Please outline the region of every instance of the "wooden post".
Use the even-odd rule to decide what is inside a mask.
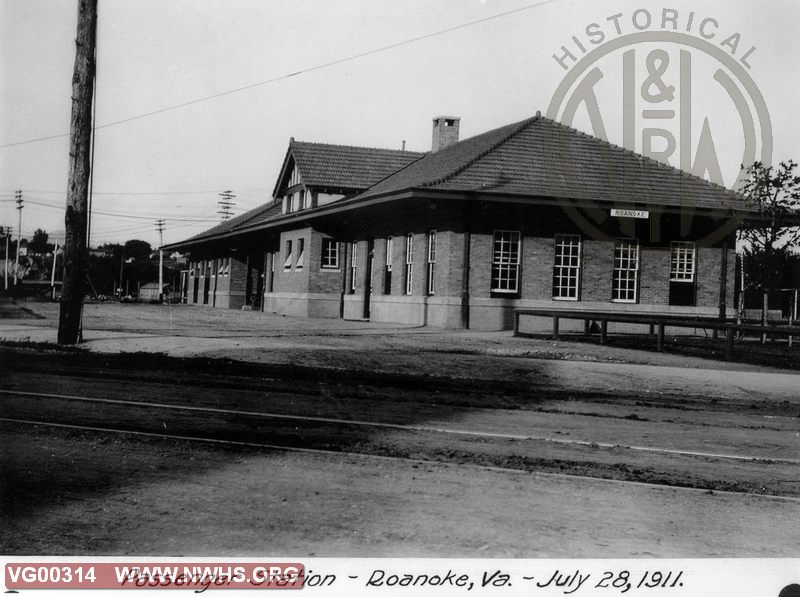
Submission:
[[[584,321],[584,334],[585,336],[589,336],[590,332],[590,320],[586,319]]]
[[[558,340],[559,336],[559,316],[554,314],[553,319],[553,338],[554,340]]]
[[[347,290],[348,254],[348,248],[350,243],[346,242],[342,244],[342,269],[342,284],[340,296],[339,314],[339,318],[343,319],[345,312],[345,298]],[[273,260],[272,267],[274,268],[275,253],[273,253]]]
[[[600,344],[605,344],[607,336],[607,320],[603,319],[601,321]]]
[[[515,311],[514,313],[513,334],[514,338],[515,337],[519,335],[520,313],[517,311]]]
[[[727,275],[728,253],[728,241],[726,240],[722,242],[721,252],[719,302],[719,309],[718,314],[721,321],[726,319],[727,307],[726,308],[727,298]],[[715,327],[713,331],[713,337],[715,341],[718,337],[718,331]]]
[[[664,350],[665,325],[664,323],[658,323],[657,347],[657,350],[660,352]]]
[[[92,110],[97,18],[97,0],[79,0],[76,47],[76,54],[72,87],[72,106],[70,132],[69,173],[65,220],[64,273],[59,319],[58,344],[77,344],[81,338],[81,318],[88,260],[87,239],[87,209],[91,162]]]
[[[470,326],[470,294],[469,290],[470,282],[470,262],[471,236],[471,232],[464,232],[463,237],[464,243],[462,261],[462,279],[461,298],[460,313],[461,327],[468,330]]]
[[[768,305],[768,291],[765,290],[763,294],[762,313],[762,327],[766,330],[767,323]],[[761,341],[761,345],[766,344],[767,334],[762,330]]]
[[[57,241],[53,252],[53,261],[51,273],[51,299],[55,301],[55,294],[56,296],[55,287],[55,275],[57,260],[57,255],[59,246]]]
[[[649,330],[648,334],[651,338],[652,337],[655,335],[655,324],[651,323],[650,325],[649,323]]]

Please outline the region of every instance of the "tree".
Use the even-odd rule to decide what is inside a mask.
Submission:
[[[133,239],[135,240],[129,240],[125,242],[123,251],[126,258],[132,258],[137,261],[148,260],[152,251],[151,245],[145,241]]]
[[[54,245],[47,242],[49,237],[48,233],[42,229],[38,229],[34,232],[32,240],[29,245],[29,249],[33,254],[42,255],[53,251]]]
[[[758,216],[747,221],[740,227],[739,237],[745,244],[744,253],[751,263],[758,264],[756,271],[750,272],[749,279],[767,290],[774,288],[776,283],[783,279],[782,267],[787,261],[787,255],[800,239],[800,177],[794,173],[797,164],[790,159],[775,167],[756,162],[748,169],[748,176],[742,189],[749,205],[757,211]]]

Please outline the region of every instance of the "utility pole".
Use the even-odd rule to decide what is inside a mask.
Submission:
[[[92,110],[93,86],[96,67],[95,58],[97,19],[97,0],[79,0],[78,5],[76,52],[72,82],[72,104],[70,129],[69,174],[65,219],[64,270],[58,332],[58,343],[74,345],[80,341],[82,311],[88,260],[87,237],[87,220],[88,192],[91,168]]]
[[[57,260],[58,249],[59,249],[58,241],[56,241],[53,253],[53,261],[51,275],[51,292],[52,294],[51,298],[54,299],[56,294],[55,289],[55,275]]]
[[[233,200],[237,197],[229,189],[219,194],[220,199],[218,201],[219,209],[217,213],[221,215],[221,219],[223,222],[229,219],[233,214],[232,206],[235,204]]]
[[[21,235],[22,210],[24,207],[24,201],[22,197],[22,190],[19,189],[15,191],[15,201],[17,205],[16,208],[18,211],[18,237],[15,260],[14,285],[16,285],[19,271],[19,257],[22,237]]]
[[[9,242],[11,235],[11,226],[4,228],[5,236],[5,256],[4,279],[4,289],[7,290],[8,288],[8,277],[9,255]],[[0,230],[2,230],[1,226]]]
[[[156,229],[159,233],[159,301],[163,303],[163,251],[161,247],[163,246],[163,233],[165,222],[162,218],[156,221]]]

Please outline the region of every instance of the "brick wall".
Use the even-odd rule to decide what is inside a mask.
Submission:
[[[696,279],[697,305],[705,307],[717,307],[720,299],[720,275],[722,267],[721,249],[713,247],[697,247],[697,268]],[[735,251],[729,249],[727,263],[726,305],[728,309],[733,308],[735,275]]]
[[[470,260],[469,275],[469,288],[470,298],[486,298],[490,296],[491,280],[491,266],[493,251],[493,234],[488,234],[472,233],[471,238]]]
[[[314,230],[309,230],[310,238],[307,242],[306,266],[309,273],[309,292],[314,293],[333,294],[340,295],[342,288],[342,277],[345,270],[343,243],[339,243],[339,267],[335,269],[321,268],[323,239],[332,238]]]
[[[309,274],[310,262],[313,257],[310,251],[311,228],[281,232],[278,256],[275,266],[274,292],[304,293],[309,291]],[[304,263],[301,270],[296,267],[299,248],[299,242],[300,238],[304,239]],[[290,266],[287,270],[284,266],[286,259],[286,241],[292,241],[292,253]]]
[[[247,267],[246,258],[235,256],[230,258],[230,271],[226,285],[228,291],[245,293],[246,287]]]
[[[669,247],[640,247],[640,304],[651,304],[666,305],[669,301],[669,277],[671,253]]]
[[[582,245],[582,264],[580,301],[601,301],[610,302],[612,295],[612,281],[614,246],[614,242],[584,239]]]
[[[521,261],[521,297],[542,300],[549,300],[552,296],[552,281],[554,258],[554,239],[538,237],[523,237],[523,243]]]

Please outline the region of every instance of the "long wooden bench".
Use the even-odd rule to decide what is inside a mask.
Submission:
[[[790,338],[800,334],[800,326],[790,326],[738,324],[734,320],[700,316],[696,317],[664,314],[660,315],[634,313],[544,308],[540,309],[515,309],[514,314],[514,336],[531,337],[536,335],[520,331],[520,318],[524,316],[545,317],[553,318],[553,338],[558,340],[560,319],[584,320],[584,334],[589,336],[590,321],[600,322],[600,344],[606,344],[608,323],[630,323],[650,326],[650,335],[654,334],[657,328],[657,351],[664,351],[665,328],[669,327],[719,330],[726,334],[726,359],[733,359],[735,337],[739,333],[753,333],[769,336],[786,336]]]

